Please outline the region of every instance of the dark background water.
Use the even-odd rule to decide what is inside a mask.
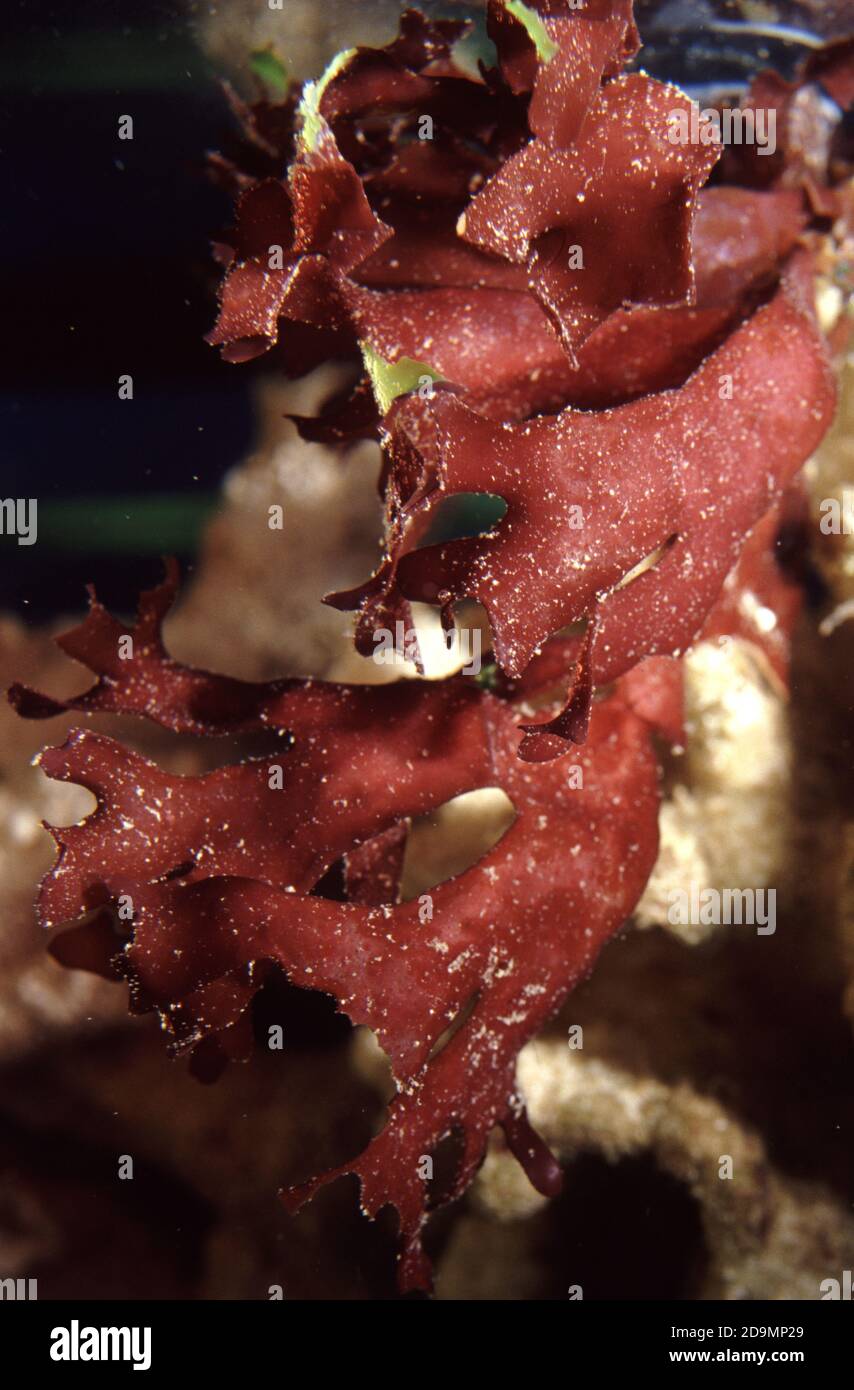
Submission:
[[[0,241],[0,300],[4,304],[3,369],[0,402],[0,496],[39,497],[39,544],[29,548],[0,536],[0,605],[35,616],[76,606],[94,570],[105,595],[126,608],[141,584],[154,574],[163,548],[189,555],[224,472],[238,460],[251,439],[250,373],[227,366],[202,339],[214,316],[216,278],[208,256],[209,238],[228,222],[229,202],[204,176],[204,150],[220,145],[231,123],[218,80],[194,43],[182,10],[159,0],[76,0],[59,4],[9,4],[0,61],[3,94],[0,139],[6,209]],[[118,377],[133,375],[134,400],[118,400]],[[134,140],[118,139],[118,117],[133,115]]]

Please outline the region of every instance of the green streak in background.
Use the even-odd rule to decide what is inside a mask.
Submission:
[[[56,501],[39,500],[38,512],[38,544],[66,553],[82,552],[141,555],[173,553],[196,554],[204,530],[221,503],[221,494],[204,492],[73,498]],[[424,543],[433,544],[483,534],[497,525],[508,509],[503,499],[492,494],[458,494],[446,499]]]
[[[185,89],[198,82],[209,83],[211,69],[199,47],[176,25],[162,36],[132,29],[127,33],[117,30],[78,32],[67,30],[57,33],[15,37],[0,46],[0,83],[7,94],[24,91],[30,93],[111,91],[115,94],[154,89],[162,91]]]
[[[57,551],[76,552],[141,554],[193,553],[197,551],[204,527],[217,509],[220,499],[217,493],[198,494],[154,494],[150,495],[68,499],[54,502],[40,501],[38,511],[38,543]]]

